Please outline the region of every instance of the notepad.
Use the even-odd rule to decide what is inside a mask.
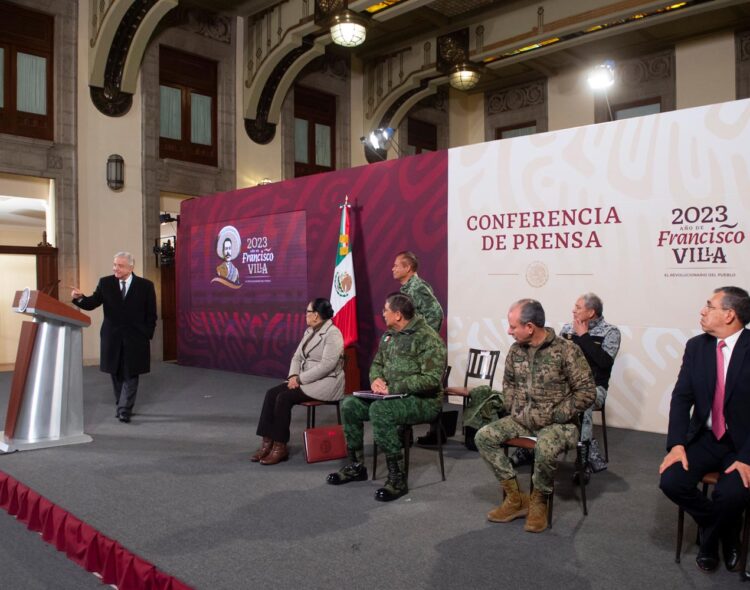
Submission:
[[[377,393],[370,390],[364,391],[354,391],[353,394],[354,396],[365,399],[377,400],[386,399],[396,399],[405,397],[405,394],[391,394],[393,393],[385,394]]]

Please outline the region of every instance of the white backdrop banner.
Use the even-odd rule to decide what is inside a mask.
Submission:
[[[666,432],[670,394],[679,369],[685,341],[699,332],[699,311],[715,287],[730,285],[750,288],[750,101],[746,100],[452,149],[449,153],[449,322],[448,327],[449,361],[454,368],[452,384],[462,383],[469,346],[503,350],[495,385],[501,388],[504,357],[513,340],[507,335],[507,311],[511,303],[526,296],[540,300],[547,314],[547,325],[558,331],[572,316],[571,311],[578,296],[591,290],[604,300],[604,318],[620,327],[624,339],[614,366],[607,405],[608,424],[653,432]]]

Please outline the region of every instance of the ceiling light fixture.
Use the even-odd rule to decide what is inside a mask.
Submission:
[[[480,77],[479,68],[471,63],[463,63],[456,66],[449,76],[449,82],[450,86],[458,90],[469,90],[475,87],[479,81]]]
[[[355,47],[360,45],[365,41],[366,35],[366,28],[363,19],[348,9],[335,14],[331,19],[330,33],[334,43],[344,47]]]

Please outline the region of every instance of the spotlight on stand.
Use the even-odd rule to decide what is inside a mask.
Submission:
[[[609,116],[609,120],[613,122],[614,118],[608,96],[608,90],[614,83],[614,61],[607,60],[596,66],[590,72],[588,78],[588,83],[591,89],[595,91],[601,91],[604,95]]]
[[[159,216],[159,220],[161,225],[162,225],[173,222],[179,222],[179,215],[177,218],[173,217],[170,213],[161,213]]]
[[[334,15],[331,19],[330,33],[333,41],[337,45],[350,48],[359,46],[365,41],[366,35],[366,28],[363,19],[348,9]]]
[[[588,77],[588,84],[592,90],[605,90],[614,84],[614,61],[608,60],[594,67],[591,71]]]
[[[376,150],[386,150],[393,138],[394,133],[394,129],[390,127],[385,128],[379,128],[374,130],[367,136],[361,138],[362,143]]]
[[[391,146],[395,147],[397,155],[400,155],[400,147],[394,138],[395,129],[389,127],[378,128],[371,132],[367,135],[360,138],[361,143],[365,145],[365,151],[368,162],[372,163],[381,160],[387,160],[387,151]],[[376,158],[370,158],[372,154]]]

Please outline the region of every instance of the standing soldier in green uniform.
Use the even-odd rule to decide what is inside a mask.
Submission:
[[[419,263],[417,256],[412,251],[402,251],[397,254],[392,269],[393,277],[401,283],[400,292],[408,296],[412,299],[417,314],[421,315],[427,323],[431,327],[439,334],[444,316],[443,309],[434,294],[431,285],[417,275]],[[423,436],[418,437],[416,442],[420,445],[437,445],[438,430],[432,425],[428,432]],[[445,444],[445,435],[441,433],[441,435]]]
[[[401,292],[387,296],[382,315],[388,329],[383,335],[369,374],[372,391],[383,394],[404,394],[405,397],[379,400],[370,400],[348,395],[342,403],[342,418],[348,451],[349,463],[337,472],[328,475],[327,482],[334,485],[367,480],[368,476],[364,462],[363,442],[364,421],[372,421],[374,441],[385,453],[388,470],[388,478],[383,488],[376,490],[375,499],[381,501],[393,501],[409,492],[404,474],[402,445],[397,430],[399,425],[430,421],[436,417],[442,404],[442,377],[446,364],[446,346],[436,332],[428,325],[422,316],[416,315],[412,300]]]
[[[441,306],[434,294],[431,286],[417,275],[419,263],[416,255],[409,251],[402,251],[396,255],[392,271],[393,277],[401,283],[400,292],[408,296],[412,299],[416,313],[422,316],[430,327],[439,333],[442,325],[444,314]]]
[[[547,528],[547,509],[557,463],[557,456],[567,448],[575,447],[579,436],[578,426],[574,423],[578,414],[592,405],[596,395],[596,387],[591,370],[580,347],[555,335],[554,330],[545,327],[545,313],[540,303],[530,298],[513,303],[508,313],[509,333],[516,341],[507,354],[503,383],[504,405],[508,415],[481,428],[475,436],[475,443],[482,457],[495,474],[506,494],[502,504],[488,513],[487,518],[492,522],[508,522],[526,515],[525,531],[541,532]],[[533,491],[530,497],[521,493],[511,461],[504,453],[501,445],[508,439],[523,436],[537,436],[534,460]]]

